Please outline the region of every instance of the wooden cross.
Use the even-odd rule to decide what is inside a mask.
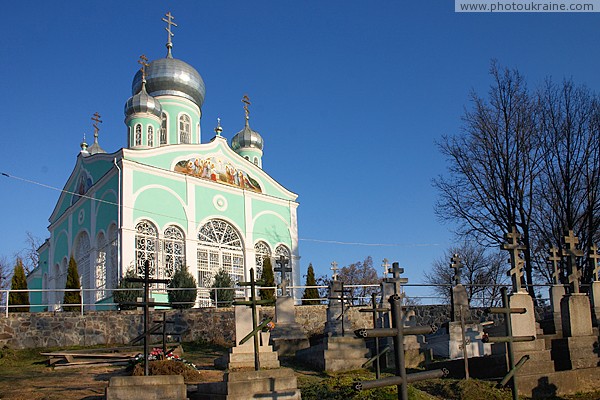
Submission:
[[[521,251],[525,250],[525,246],[519,243],[520,235],[515,226],[513,226],[511,232],[506,233],[504,237],[507,242],[502,245],[502,250],[508,250],[510,254],[510,260],[511,268],[508,273],[512,280],[513,285],[513,289],[516,293],[522,291],[521,280],[523,274],[522,270],[524,262],[520,255]]]
[[[140,69],[142,73],[142,80],[144,81],[146,78],[146,67],[148,67],[149,66],[148,59],[144,54],[142,54],[137,62],[141,65],[141,68]]]
[[[453,279],[456,286],[457,285],[461,283],[461,271],[463,267],[460,257],[458,254],[454,254],[452,258],[451,257],[451,262],[450,267],[454,269],[455,270],[455,274]]]
[[[99,128],[98,123],[102,123],[100,114],[97,112],[96,111],[91,119],[93,122],[94,120],[93,128],[94,126],[94,137],[97,138],[98,136]]]
[[[168,35],[167,45],[170,54],[170,52],[172,45],[171,37],[175,36],[174,35],[171,29],[172,26],[177,27],[177,24],[173,22],[174,17],[171,15],[170,11],[165,15],[168,19],[162,18],[162,22],[163,21],[167,23],[167,27],[164,29],[167,31]]]
[[[382,266],[384,270],[384,278],[387,278],[388,271],[390,266],[389,261],[387,258],[384,258],[382,262]]]
[[[338,279],[338,274],[337,272],[339,268],[338,267],[338,263],[335,261],[334,261],[330,264],[333,266],[329,269],[333,271],[332,278],[335,281],[339,280]]]
[[[249,120],[249,107],[248,107],[251,103],[247,94],[245,94],[242,99],[241,101],[245,104],[243,108],[244,108],[245,112],[245,116],[246,120]]]
[[[552,247],[549,251],[550,255],[547,260],[552,263],[552,269],[553,273],[552,274],[553,282],[556,286],[561,284],[560,273],[561,273],[560,268],[560,263],[562,259],[560,255],[559,256],[559,251],[556,247]]]
[[[279,259],[275,260],[278,265],[279,266],[272,269],[276,272],[281,273],[281,283],[280,285],[282,296],[287,296],[287,284],[290,282],[287,278],[287,273],[292,272],[292,268],[287,266],[289,260],[282,254]]]
[[[567,266],[569,283],[572,284],[572,293],[580,293],[579,286],[579,280],[581,277],[581,273],[578,268],[577,263],[577,258],[583,256],[583,250],[575,248],[579,242],[578,238],[574,234],[573,230],[569,230],[566,236],[563,237],[565,248],[562,253],[563,256],[567,258]]]
[[[598,253],[598,249],[596,245],[592,245],[589,250],[589,254],[588,256],[591,264],[592,270],[592,281],[596,281],[600,280],[599,275],[600,270],[600,266],[599,259],[600,261],[600,256]]]

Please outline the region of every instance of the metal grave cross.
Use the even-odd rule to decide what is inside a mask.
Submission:
[[[392,262],[392,267],[387,271],[392,274],[392,278],[385,278],[385,283],[394,283],[394,293],[400,295],[401,295],[400,285],[408,283],[408,278],[401,278],[400,275],[404,272],[404,268],[399,267],[399,262]]]
[[[287,296],[287,286],[289,282],[287,278],[287,273],[292,273],[292,268],[287,266],[289,264],[289,260],[282,254],[278,260],[274,261],[279,265],[273,269],[275,272],[279,272],[281,275],[281,282],[280,287],[282,296]]]
[[[339,264],[335,261],[334,261],[330,264],[333,266],[329,269],[333,271],[332,278],[332,280],[337,281],[339,276],[338,275],[337,271],[339,270],[338,265]]]
[[[560,275],[561,271],[560,270],[560,263],[562,259],[560,255],[559,256],[559,251],[556,247],[552,247],[549,251],[550,255],[547,260],[552,263],[552,272],[553,270],[552,276],[554,285],[561,285]]]
[[[577,249],[576,247],[579,242],[578,238],[574,234],[573,230],[569,230],[566,236],[563,237],[564,243],[566,248],[563,250],[562,254],[567,260],[568,282],[573,285],[571,287],[572,293],[580,293],[579,286],[581,274],[577,265],[577,258],[582,257],[584,253],[582,249]]]
[[[256,287],[257,285],[261,286],[265,284],[262,280],[256,281],[254,275],[254,268],[250,268],[250,282],[238,282],[239,286],[250,286],[250,300],[237,300],[232,303],[234,305],[243,305],[251,307],[252,313],[252,324],[253,330],[238,342],[240,346],[250,339],[254,337],[254,353],[255,369],[256,371],[260,370],[260,362],[259,353],[260,349],[259,338],[259,333],[268,323],[272,321],[271,317],[266,318],[262,323],[258,324],[258,306],[263,305],[271,305],[276,301],[272,299],[264,299],[258,300],[256,294]]]
[[[455,274],[453,278],[455,285],[457,285],[461,284],[461,271],[463,267],[463,265],[459,255],[455,253],[451,259],[451,262],[450,267],[454,269],[455,270]]]
[[[512,231],[505,234],[504,237],[507,242],[501,245],[503,250],[508,250],[510,254],[510,260],[511,268],[508,272],[508,275],[511,276],[514,291],[518,292],[522,291],[521,280],[523,273],[524,260],[520,256],[521,251],[526,250],[525,246],[519,243],[521,236],[514,225]]]
[[[600,270],[600,264],[599,262],[600,258],[600,254],[598,254],[598,249],[596,245],[592,245],[589,250],[589,254],[588,256],[591,264],[592,270],[592,281],[596,281],[600,280],[599,276]]]
[[[132,303],[123,303],[127,305],[143,306],[143,319],[144,331],[143,335],[144,343],[144,375],[148,377],[149,373],[148,357],[150,352],[149,348],[150,342],[150,337],[152,333],[150,329],[150,308],[154,306],[170,306],[170,303],[161,303],[155,302],[150,297],[150,285],[153,283],[169,283],[170,281],[166,279],[158,279],[150,278],[150,260],[145,260],[144,265],[144,278],[125,278],[125,281],[143,283],[144,288],[143,297],[143,301],[140,303],[136,302]]]

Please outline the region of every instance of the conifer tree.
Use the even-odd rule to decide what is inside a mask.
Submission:
[[[121,279],[117,288],[118,290],[113,290],[113,301],[118,304],[120,310],[132,310],[136,309],[136,305],[128,305],[123,303],[132,303],[136,302],[138,297],[143,297],[143,282],[131,282],[126,279],[131,278],[137,278],[137,276],[134,268],[131,268],[126,271],[125,277]]]
[[[263,267],[261,279],[263,282],[263,286],[271,287],[275,286],[274,274],[270,258],[265,256],[263,262]],[[260,289],[259,291],[261,299],[266,300],[270,300],[274,299],[274,289]]]
[[[77,264],[73,256],[71,256],[69,262],[67,274],[67,279],[65,289],[67,289],[64,294],[63,305],[63,311],[79,311],[81,302],[81,293],[78,291],[73,291],[68,289],[80,289],[80,281],[77,268]],[[72,307],[67,305],[72,304]]]
[[[312,264],[313,263],[309,263],[306,277],[306,281],[305,286],[307,286],[304,292],[302,299],[302,305],[318,305],[321,303],[319,299],[319,290],[315,287],[309,287],[312,286],[318,286],[316,281]]]
[[[217,307],[230,307],[232,302],[234,298],[235,292],[234,290],[217,290],[220,288],[231,288],[234,286],[234,282],[231,277],[224,269],[220,269],[214,277],[214,281],[212,285],[213,290],[211,290],[210,295],[211,299],[215,302]]]
[[[11,291],[9,297],[9,306],[17,305],[22,307],[9,307],[10,312],[29,312],[29,296],[28,292],[12,292],[12,290],[28,290],[27,283],[22,260],[18,257],[14,269],[13,276],[11,282]]]
[[[168,290],[168,296],[169,302],[174,309],[184,309],[193,307],[195,303],[197,295],[197,285],[195,279],[185,266],[180,266],[174,273],[168,287],[175,290]],[[182,288],[188,289],[190,290],[177,290]]]

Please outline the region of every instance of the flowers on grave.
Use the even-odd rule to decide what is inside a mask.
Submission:
[[[268,322],[262,329],[263,332],[269,332],[273,330],[275,328],[276,324],[272,321]]]
[[[198,369],[194,364],[179,356],[170,351],[164,354],[162,348],[153,348],[151,352],[148,355],[148,361],[153,361],[170,360],[180,362],[194,369]],[[144,359],[144,355],[139,352],[129,363],[131,368],[138,364],[143,363]]]

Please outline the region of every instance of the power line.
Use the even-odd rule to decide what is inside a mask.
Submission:
[[[148,210],[122,205],[112,201],[92,197],[85,194],[81,194],[25,178],[11,175],[2,171],[1,175],[11,179],[18,180],[30,184],[35,185],[62,193],[69,194],[77,196],[101,203],[118,207],[120,206],[128,209],[158,216],[166,217],[175,220],[179,220],[184,222],[188,222],[187,219],[168,214],[160,213],[152,210]],[[382,247],[437,247],[441,245],[437,243],[378,243],[356,242],[351,242],[336,240],[319,239],[309,238],[298,238],[299,241],[318,243],[351,246]],[[252,232],[255,234],[268,234],[265,232]],[[199,221],[190,221],[197,224]]]

